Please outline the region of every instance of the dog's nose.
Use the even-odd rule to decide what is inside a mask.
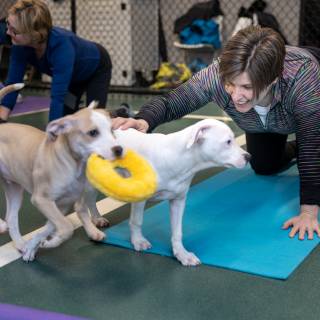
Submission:
[[[251,158],[251,155],[249,153],[245,153],[244,156],[245,160],[247,163],[250,162]]]
[[[120,146],[113,146],[115,147],[111,147],[113,148],[111,149],[114,155],[114,156],[118,158],[122,156],[123,152],[123,148]]]

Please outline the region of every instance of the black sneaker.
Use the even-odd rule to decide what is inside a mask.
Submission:
[[[7,123],[7,121],[0,118],[0,124]]]

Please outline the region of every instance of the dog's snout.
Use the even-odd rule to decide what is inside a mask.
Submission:
[[[114,156],[118,158],[122,156],[123,152],[123,148],[120,146],[113,146],[115,147],[111,147],[113,148],[111,149],[114,155]]]
[[[251,158],[251,155],[249,153],[245,153],[244,156],[244,158],[247,163],[250,162]]]

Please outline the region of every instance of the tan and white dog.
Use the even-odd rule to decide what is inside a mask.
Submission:
[[[74,208],[82,222],[86,232],[91,239],[99,241],[106,235],[96,227],[107,226],[108,221],[100,216],[96,207],[95,196],[91,196],[93,190],[87,181],[85,174],[86,161],[90,154],[97,153],[108,159],[113,159],[122,155],[122,149],[118,144],[111,130],[111,119],[105,110],[94,109],[96,103],[91,103],[89,107],[81,110],[72,115],[50,122],[44,132],[33,127],[20,124],[8,123],[0,125],[0,182],[3,186],[6,199],[6,214],[5,221],[0,219],[0,232],[8,231],[15,245],[22,253],[24,261],[32,261],[39,246],[48,248],[57,246],[72,236],[74,228],[72,224],[64,215]],[[48,220],[45,230],[26,243],[21,236],[18,225],[18,212],[21,206],[23,195],[23,189],[31,194],[31,201],[44,215]],[[5,87],[0,92],[0,97],[14,90],[20,89],[24,85],[18,84]],[[88,211],[92,214],[91,218]]]
[[[149,160],[157,174],[158,180],[158,188],[156,194],[149,200],[153,201],[164,200],[169,200],[172,236],[171,240],[174,256],[184,265],[189,266],[198,265],[200,261],[195,254],[187,251],[184,247],[182,241],[182,222],[187,194],[193,177],[199,171],[207,168],[220,166],[242,168],[250,161],[250,155],[236,144],[234,135],[230,128],[222,122],[211,119],[205,119],[180,131],[166,135],[157,133],[149,134],[142,133],[133,129],[123,130],[115,130],[116,137],[121,146],[133,149]],[[146,202],[132,203],[130,218],[131,241],[136,251],[141,251],[150,248],[151,244],[142,234],[143,213]]]

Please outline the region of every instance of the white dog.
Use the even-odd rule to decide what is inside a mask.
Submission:
[[[187,195],[193,176],[199,171],[211,167],[220,166],[242,168],[250,161],[250,155],[236,144],[233,133],[227,125],[217,120],[205,119],[178,132],[166,135],[157,133],[151,134],[145,134],[133,129],[115,131],[116,137],[121,146],[133,149],[146,158],[152,165],[157,174],[158,180],[158,186],[156,194],[150,200],[169,200],[172,235],[171,241],[174,255],[183,265],[190,266],[198,265],[200,261],[195,255],[184,248],[182,241],[182,219]],[[139,251],[148,249],[152,246],[142,233],[143,213],[146,202],[132,203],[130,218],[131,241],[135,249]]]
[[[88,196],[92,190],[87,181],[85,174],[85,168],[87,159],[91,153],[97,153],[111,160],[122,155],[122,148],[118,145],[111,129],[111,119],[105,110],[94,110],[95,103],[91,103],[89,107],[69,116],[50,122],[45,132],[27,125],[8,123],[0,125],[0,180],[4,189],[6,200],[6,222],[0,219],[0,232],[4,232],[8,229],[15,246],[22,252],[24,260],[28,261],[33,260],[39,245],[43,247],[56,247],[73,235],[73,225],[64,215],[74,208],[83,224],[86,232],[91,239],[99,241],[106,235],[96,227],[102,227],[107,225],[108,221],[100,216],[97,210],[94,196]],[[46,228],[27,243],[22,239],[18,225],[18,212],[21,206],[24,189],[32,195],[31,201],[44,215],[48,220]],[[11,91],[19,89],[24,85],[14,85],[6,87],[0,91],[0,97]],[[92,215],[91,221],[88,209]]]

